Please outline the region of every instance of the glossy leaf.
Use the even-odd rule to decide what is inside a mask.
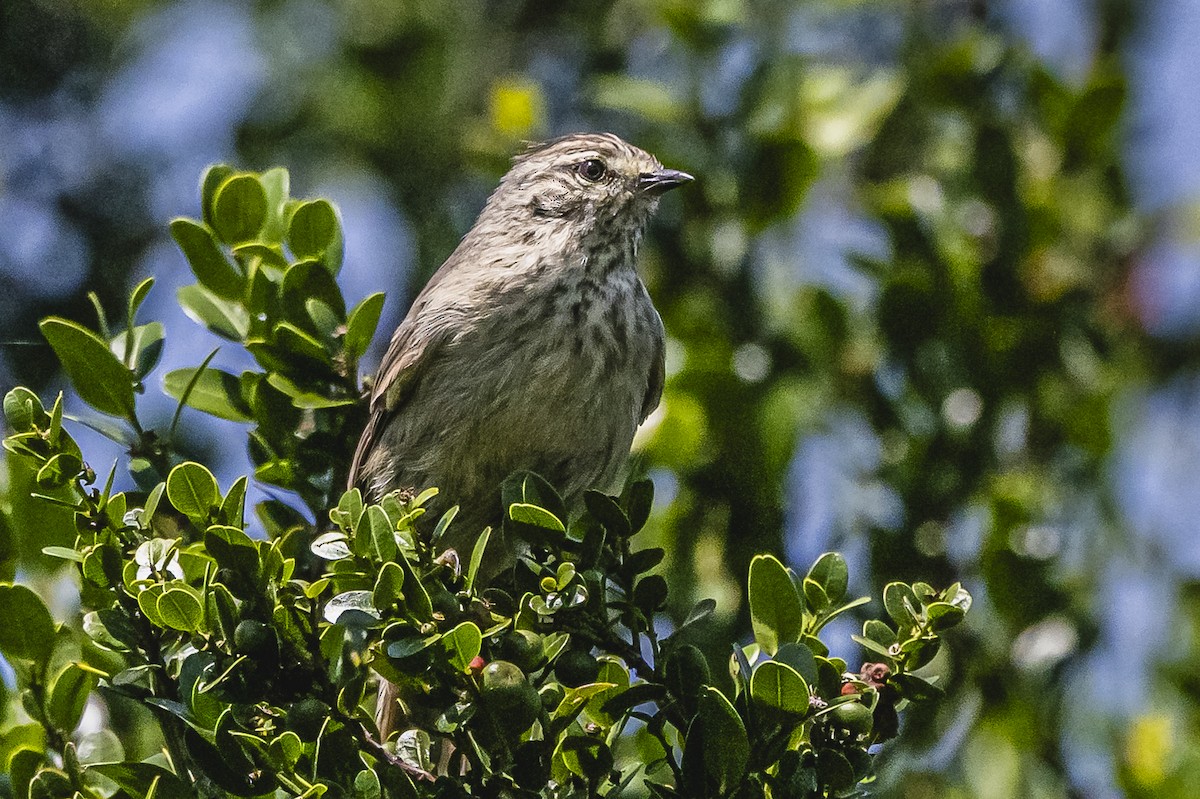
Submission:
[[[211,511],[219,507],[221,497],[215,477],[203,465],[193,462],[185,462],[174,467],[169,474],[166,483],[166,491],[168,498],[176,509],[193,520],[201,520],[207,518]]]
[[[177,295],[178,300],[185,313],[193,320],[220,336],[233,341],[241,341],[247,337],[249,330],[249,320],[243,307],[216,296],[199,285],[190,285],[179,288]]]
[[[557,532],[565,533],[566,529],[562,521],[551,512],[536,505],[524,503],[513,503],[509,508],[509,517],[514,521]]]
[[[134,391],[132,374],[112,353],[108,345],[94,333],[69,320],[52,317],[42,321],[39,327],[59,358],[63,368],[80,398],[99,411],[124,418],[132,418],[134,414]]]
[[[187,399],[187,405],[219,418],[240,422],[252,421],[252,411],[241,395],[241,382],[237,376],[208,366],[200,374]],[[164,378],[164,391],[178,401],[196,376],[197,368],[185,368],[169,372]]]
[[[49,423],[49,416],[45,411],[38,396],[27,388],[18,386],[6,393],[3,403],[5,418],[13,431],[19,433],[32,431],[36,428],[45,429]]]
[[[446,651],[451,667],[460,672],[467,672],[471,663],[480,654],[482,643],[482,636],[478,627],[470,621],[461,623],[442,636],[441,642]]]
[[[331,248],[340,247],[341,234],[336,212],[330,203],[324,200],[316,200],[302,203],[296,207],[289,221],[287,237],[288,246],[297,258],[320,258]]]
[[[114,355],[131,370],[137,379],[143,379],[157,364],[162,354],[164,335],[163,325],[159,322],[151,322],[124,331],[116,336],[111,343],[110,348]]]
[[[203,612],[200,600],[192,590],[179,587],[171,587],[166,589],[158,599],[155,607],[164,625],[173,629],[185,632],[195,632],[200,630]]]
[[[144,762],[93,763],[87,767],[87,771],[102,775],[115,783],[130,796],[147,797],[153,789],[154,799],[191,799],[194,795],[190,788],[174,774],[159,765]]]
[[[37,595],[25,586],[0,583],[0,653],[7,658],[43,662],[49,657],[54,641],[55,625],[46,607]]]
[[[844,557],[837,552],[827,552],[822,554],[809,570],[807,577],[820,586],[829,603],[834,604],[841,602],[846,593],[848,582],[848,569]]]
[[[384,306],[385,296],[381,291],[363,299],[349,314],[344,341],[344,346],[349,358],[356,360],[366,352],[373,338]]]
[[[173,237],[183,252],[199,284],[219,297],[231,299],[240,297],[244,289],[244,277],[225,256],[212,232],[206,227],[186,218],[177,218],[171,222],[170,228]]]
[[[324,605],[323,614],[325,619],[331,623],[337,623],[339,618],[348,611],[358,611],[369,615],[375,618],[379,618],[379,612],[372,603],[372,591],[346,591],[333,597]]]
[[[770,707],[789,713],[799,715],[807,713],[809,708],[809,696],[808,685],[802,676],[792,667],[778,661],[767,661],[758,665],[751,676],[750,693],[754,699]]]
[[[223,241],[230,244],[235,244],[250,240],[260,231],[266,221],[267,211],[267,198],[265,189],[255,175],[241,174],[230,177],[221,184],[214,196],[212,210],[212,226]]]
[[[774,654],[782,644],[799,640],[803,627],[803,607],[795,585],[787,569],[775,557],[768,555],[757,555],[751,562],[748,586],[751,620],[756,640],[765,653]]]
[[[692,795],[724,794],[740,784],[746,773],[750,752],[749,740],[743,722],[728,699],[715,688],[705,687],[699,696],[697,713],[688,730],[683,765],[686,786]]]
[[[97,675],[75,663],[68,663],[55,677],[50,687],[47,713],[55,728],[66,733],[73,732],[78,725],[88,697],[99,681]]]

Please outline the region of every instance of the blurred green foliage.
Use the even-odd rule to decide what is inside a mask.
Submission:
[[[1096,2],[1097,50],[1081,76],[1067,80],[1036,59],[980,0],[822,2],[772,1],[438,2],[338,4],[331,46],[269,85],[237,130],[238,153],[247,165],[315,163],[382,176],[413,234],[417,265],[408,289],[416,289],[449,253],[520,141],[582,127],[613,130],[700,179],[695,191],[668,201],[647,242],[643,270],[671,338],[663,412],[644,436],[643,466],[672,478],[673,502],[654,511],[645,535],[668,553],[663,565],[677,622],[700,597],[718,597],[723,631],[714,633],[709,648],[753,626],[730,575],[746,574],[756,553],[785,547],[789,475],[798,440],[827,430],[838,413],[866,422],[880,454],[862,477],[896,495],[903,520],[887,524],[868,514],[853,525],[866,539],[873,585],[895,580],[964,581],[981,597],[967,626],[972,638],[944,665],[957,693],[939,712],[913,713],[905,741],[890,748],[875,793],[904,796],[1071,796],[1063,732],[1084,701],[1065,692],[1071,670],[1096,642],[1100,612],[1120,599],[1096,593],[1108,562],[1134,549],[1103,480],[1123,394],[1166,379],[1193,356],[1144,334],[1132,304],[1129,276],[1155,225],[1133,211],[1127,191],[1120,133],[1129,97],[1121,58],[1136,29],[1140,5],[1126,0]],[[1167,668],[1155,701],[1130,724],[1098,708],[1094,743],[1130,795],[1192,797],[1197,747],[1196,691],[1183,668]],[[69,75],[77,58],[105,69],[115,40],[159,3],[91,3],[55,18],[6,8],[6,18],[39,23],[3,26],[4,82],[14,96],[36,95]],[[803,215],[834,201],[885,232],[886,248],[857,254],[849,271],[870,288],[857,296],[811,277],[792,238]],[[293,64],[273,4],[262,4],[254,19],[271,63]],[[124,285],[109,278],[130,260],[97,257],[95,288],[111,313],[124,305]],[[1021,635],[1036,633],[1068,642],[1048,667],[1021,655]],[[1074,521],[1088,528],[1070,548],[1048,534]],[[58,312],[91,323],[91,310],[80,292]],[[1179,617],[1195,620],[1194,598],[1185,590]],[[21,518],[22,490],[12,491],[12,519]],[[0,553],[19,549],[0,528]],[[831,42],[814,46],[803,25]],[[112,234],[130,252],[128,228]]]

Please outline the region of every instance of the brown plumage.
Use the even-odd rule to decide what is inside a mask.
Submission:
[[[375,381],[369,421],[355,454],[350,478],[372,501],[395,489],[440,488],[434,512],[461,505],[445,544],[467,551],[483,527],[501,520],[498,486],[512,471],[532,470],[547,478],[571,505],[587,488],[614,489],[625,469],[635,429],[659,403],[664,379],[662,323],[635,269],[638,245],[662,192],[692,180],[687,174],[663,168],[656,158],[610,134],[578,134],[533,147],[517,158],[462,241],[417,297],[392,339]],[[391,727],[385,711],[380,730],[385,739]]]
[[[444,502],[462,506],[449,544],[468,545],[485,525],[499,520],[498,484],[513,471],[530,468],[552,481],[569,503],[589,487],[612,488],[621,475],[637,425],[658,405],[663,383],[663,334],[661,322],[635,270],[637,247],[661,192],[691,179],[613,135],[570,135],[536,147],[516,159],[467,235],[422,291],[394,335],[375,380],[369,422],[356,450],[351,479],[373,500],[394,489],[438,486]],[[581,173],[591,161],[601,162],[604,175],[594,181]]]

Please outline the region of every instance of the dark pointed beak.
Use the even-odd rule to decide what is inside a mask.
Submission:
[[[660,195],[672,189],[693,181],[693,175],[677,170],[664,168],[654,172],[640,174],[638,181],[638,188],[644,193],[652,195]]]

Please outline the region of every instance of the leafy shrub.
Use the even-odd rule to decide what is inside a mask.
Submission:
[[[435,521],[422,518],[434,489],[366,504],[358,490],[342,492],[352,443],[365,417],[357,364],[374,334],[384,298],[377,293],[348,311],[335,279],[342,254],[337,212],[328,202],[290,200],[286,172],[240,173],[219,165],[202,180],[202,220],[175,219],[171,229],[199,282],[180,290],[179,301],[192,318],[250,352],[259,368],[236,375],[202,364],[163,378],[180,407],[165,435],[141,425],[136,400],[162,351],[163,327],[136,321],[152,280],[133,290],[123,331],[113,335],[102,315],[98,332],[64,319],[46,319],[41,327],[81,399],[109,418],[87,422],[126,447],[137,491],[113,492],[115,467],[101,486],[64,423],[61,395],[48,411],[33,392],[17,387],[4,398],[8,451],[35,474],[38,502],[69,507],[77,533],[73,547],[47,547],[46,553],[73,562],[79,574],[83,624],[58,626],[36,593],[20,585],[0,584],[0,651],[14,669],[28,724],[7,724],[0,741],[12,795],[21,797],[352,796],[851,796],[871,774],[872,747],[897,735],[899,710],[940,693],[921,672],[971,604],[963,588],[891,583],[882,592],[887,619],[868,618],[856,639],[870,655],[855,673],[818,636],[830,621],[868,602],[846,599],[849,580],[843,557],[827,552],[802,576],[765,554],[753,559],[747,579],[754,643],[732,646],[727,662],[711,662],[694,642],[716,605],[707,599],[665,636],[661,616],[669,586],[655,571],[665,552],[635,544],[651,513],[651,483],[633,481],[619,498],[589,491],[583,513],[572,518],[551,485],[533,473],[514,474],[501,489],[505,534],[529,542],[529,551],[494,584],[485,583],[491,530],[484,530],[470,554],[438,546],[455,510]],[[210,470],[175,453],[172,437],[186,407],[247,423],[256,481],[295,491],[319,525],[277,498],[254,508],[263,539],[246,524],[246,476],[222,490]],[[165,743],[162,753],[142,762],[124,760],[121,742],[111,731],[75,734],[88,697],[128,697],[155,714]],[[377,676],[398,684],[407,700],[411,728],[380,742],[373,718]]]

